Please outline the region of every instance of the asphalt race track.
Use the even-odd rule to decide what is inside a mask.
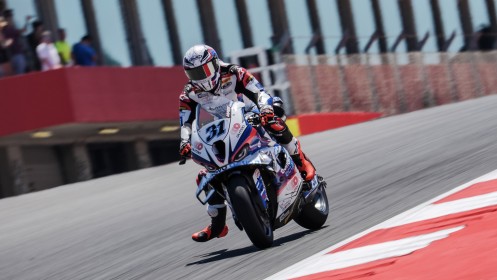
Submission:
[[[275,247],[259,252],[251,244],[244,232],[240,232],[229,218],[230,232],[226,238],[213,240],[207,243],[196,243],[191,240],[191,233],[204,227],[209,221],[204,208],[194,197],[194,178],[199,167],[190,161],[184,166],[173,164],[61,187],[42,192],[0,200],[0,279],[238,279],[263,279],[319,251],[446,191],[487,173],[497,168],[497,96],[492,96],[383,119],[300,138],[304,149],[327,181],[331,212],[325,227],[315,232],[308,231],[293,223],[275,232]]]

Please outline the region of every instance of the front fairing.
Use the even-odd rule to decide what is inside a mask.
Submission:
[[[209,196],[205,200],[201,200],[199,197],[202,191],[208,189],[207,186],[213,179],[217,177],[222,176],[227,172],[231,172],[236,169],[243,169],[247,167],[254,168],[252,167],[263,166],[267,168],[272,171],[274,170],[274,164],[275,164],[273,155],[278,153],[281,151],[282,147],[278,145],[271,147],[267,146],[256,149],[245,158],[241,161],[235,162],[230,163],[216,170],[210,171],[203,177],[198,186],[196,194],[197,198],[204,204],[208,201]],[[279,170],[283,177],[285,172]]]
[[[278,208],[276,215],[277,220],[275,226],[286,224],[292,216],[293,210],[302,187],[302,179],[288,152],[281,146],[269,138],[265,138],[266,133],[250,125],[244,115],[243,103],[234,102],[230,106],[226,118],[213,121],[202,127],[196,121],[192,127],[192,157],[195,162],[205,167],[209,171],[200,181],[196,192],[196,196],[202,204],[206,204],[210,198],[228,178],[232,174],[239,172],[250,178],[259,171],[263,174],[268,174],[264,183],[267,186],[271,185],[276,191]],[[211,185],[212,180],[217,181]]]
[[[238,157],[241,150],[245,149],[247,153],[251,153],[256,149],[270,145],[271,139],[266,138],[262,133],[248,123],[245,118],[244,103],[236,102],[231,104],[227,111],[227,117],[222,119],[216,120],[201,127],[198,121],[195,121],[192,130],[192,158],[196,163],[204,166],[210,171],[216,170],[233,162],[242,160]]]

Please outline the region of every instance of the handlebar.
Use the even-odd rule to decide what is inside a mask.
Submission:
[[[258,114],[252,113],[250,115],[249,113],[246,117],[248,123],[253,126],[259,126],[261,123],[260,116]]]

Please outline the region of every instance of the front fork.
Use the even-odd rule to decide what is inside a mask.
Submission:
[[[270,218],[268,212],[269,198],[267,193],[267,189],[265,185],[264,180],[260,171],[257,167],[249,178],[247,175],[245,179],[249,180],[251,185],[256,187],[249,189],[256,207],[258,208],[259,212],[263,213],[269,220]],[[234,211],[233,210],[231,202],[228,194],[226,185],[223,183],[222,185],[226,200],[230,208],[235,224],[240,230],[244,230],[242,226],[239,222]],[[242,174],[239,170],[235,174]]]
[[[316,174],[311,182],[305,182],[304,185],[302,193],[302,200],[301,207],[310,203],[314,201],[313,200],[318,191],[326,191],[324,190],[327,186],[327,184],[324,180],[324,178],[317,174]]]

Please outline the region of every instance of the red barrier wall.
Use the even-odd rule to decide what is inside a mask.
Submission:
[[[328,130],[345,126],[359,123],[378,118],[382,115],[379,113],[353,112],[347,113],[329,113],[309,114],[299,115],[297,118],[299,122],[299,127],[301,135],[305,135],[322,131]]]
[[[0,109],[0,136],[64,123],[79,122],[100,122],[166,120],[178,120],[178,96],[186,80],[181,67],[164,68],[150,67],[115,68],[107,67],[96,67],[94,68],[69,68],[52,71],[29,74],[0,80],[0,94],[1,98]]]
[[[0,82],[0,135],[5,135],[27,130],[70,122],[74,121],[73,108],[70,96],[68,93],[68,86],[64,71],[53,71],[40,74],[29,74],[22,76],[2,79]]]

